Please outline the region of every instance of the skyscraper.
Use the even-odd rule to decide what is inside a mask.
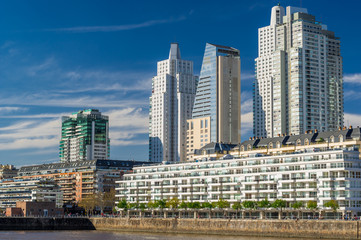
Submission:
[[[192,110],[198,79],[199,78],[193,75],[193,62],[181,59],[179,47],[177,43],[172,43],[170,48],[169,59],[158,62],[157,67],[157,76],[153,77],[152,82],[152,94],[150,98],[149,129],[149,161],[154,162],[171,161],[169,162],[185,161],[186,157],[186,122],[191,116]]]
[[[192,119],[188,120],[187,151],[188,155],[192,153],[194,149],[198,149],[207,143],[212,142],[240,143],[240,117],[241,113],[240,108],[240,62],[239,51],[235,48],[207,43],[206,46],[201,71],[200,78],[195,99],[192,115]]]
[[[254,93],[253,97],[254,105],[253,115],[254,121],[254,135],[258,137],[275,137],[279,134],[300,134],[306,131],[315,129],[322,131],[334,130],[343,124],[343,91],[342,68],[342,58],[340,54],[340,41],[333,32],[327,30],[327,26],[316,21],[314,16],[309,14],[306,8],[287,7],[286,14],[284,8],[278,5],[272,8],[270,25],[259,29],[259,39],[258,58],[256,58],[256,79],[254,83]]]
[[[100,160],[109,159],[110,153],[109,126],[108,121],[108,117],[103,115],[97,109],[89,109],[73,113],[71,116],[62,118],[62,131],[60,145],[60,158],[62,162],[89,160]]]

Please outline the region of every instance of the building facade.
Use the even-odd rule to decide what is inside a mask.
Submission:
[[[188,155],[198,148],[210,142],[215,142],[240,143],[240,117],[241,113],[240,98],[240,62],[239,51],[235,48],[207,43],[206,46],[201,70],[200,79],[197,89],[192,115],[192,119],[188,120],[187,145],[187,153]],[[191,129],[192,125],[201,127],[198,129]],[[209,129],[200,129],[204,127]],[[188,156],[188,161],[191,160]],[[199,139],[202,141],[195,141]]]
[[[18,170],[20,169],[15,169],[17,168],[13,165],[0,165],[0,180],[3,179],[11,179],[17,176]]]
[[[83,110],[73,114],[69,117],[62,117],[62,129],[60,145],[60,160],[63,162],[82,161],[100,159],[109,159],[110,153],[109,125],[107,116],[102,115],[99,110],[93,109],[86,110]]]
[[[360,148],[361,142],[360,128],[356,128],[322,133],[314,132],[306,134],[264,139],[253,139],[237,145],[228,145],[214,144],[210,146],[206,146],[198,151],[196,161],[187,163],[155,165],[135,167],[132,174],[124,174],[124,179],[118,182],[117,195],[118,200],[125,199],[130,202],[145,203],[156,200],[177,198],[181,201],[214,202],[223,199],[233,203],[249,200],[253,201],[282,199],[286,201],[289,208],[293,202],[303,202],[305,207],[308,201],[316,201],[319,209],[326,209],[324,204],[331,200],[337,200],[341,212],[361,215],[361,169]]]
[[[63,193],[60,189],[58,185],[53,180],[49,179],[41,179],[36,179],[23,180],[1,181],[0,184],[0,208],[4,209],[8,207],[15,207],[17,202],[31,201],[34,202],[54,202],[57,207],[62,207],[63,203]]]
[[[284,134],[300,134],[306,131],[317,129],[321,131],[337,130],[338,126],[343,126],[343,79],[342,58],[340,52],[340,39],[332,32],[327,30],[327,26],[319,22],[303,8],[287,7],[286,12],[282,6],[276,6],[272,8],[270,25],[259,29],[258,34],[258,58],[256,58],[256,78],[254,82],[253,99],[254,105],[253,116],[254,136],[261,137],[275,137]]]
[[[172,43],[169,56],[169,59],[158,62],[157,67],[157,76],[153,77],[152,82],[152,94],[150,98],[149,127],[149,160],[152,162],[158,162],[167,161],[172,162],[185,161],[186,157],[186,121],[191,118],[192,109],[198,80],[198,77],[193,75],[193,62],[181,59],[179,47],[177,43]]]
[[[63,193],[63,199],[64,203],[69,205],[77,203],[86,197],[101,192],[108,192],[112,189],[115,189],[116,184],[115,181],[120,179],[123,174],[130,171],[134,165],[140,165],[145,163],[143,162],[112,160],[92,160],[88,161],[84,161],[60,163],[44,164],[40,165],[24,166],[20,168],[17,179],[29,180],[34,179],[53,179]]]

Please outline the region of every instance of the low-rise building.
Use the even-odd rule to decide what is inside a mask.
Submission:
[[[239,145],[209,144],[194,153],[195,162],[172,164],[164,164],[134,167],[133,172],[125,175],[123,180],[118,182],[116,199],[125,199],[130,202],[145,203],[156,200],[177,198],[181,201],[215,202],[221,199],[234,203],[248,200],[257,201],[267,199],[271,201],[282,199],[286,201],[289,208],[293,202],[303,202],[305,206],[308,201],[316,201],[319,208],[323,209],[326,202],[335,199],[338,203],[341,211],[361,215],[361,191],[360,128],[350,129],[321,133],[314,132],[300,135],[287,136],[265,139],[255,139],[244,142]]]
[[[60,187],[64,195],[64,203],[69,204],[78,203],[84,197],[100,192],[109,192],[110,190],[115,188],[115,180],[120,180],[122,175],[126,172],[130,172],[134,165],[143,164],[146,162],[112,160],[92,160],[88,161],[83,161],[59,163],[55,163],[29,166],[25,166],[20,168],[17,179],[53,179]]]
[[[0,181],[0,208],[4,209],[8,207],[15,207],[17,202],[26,202],[30,201],[35,202],[54,202],[57,207],[62,207],[63,203],[63,193],[53,179],[32,179],[30,180],[22,180]]]
[[[56,207],[55,202],[29,202],[24,201],[20,202],[16,202],[16,207],[12,207],[6,208],[6,217],[22,216],[26,217],[27,216],[37,216],[50,217],[63,216],[64,214],[64,209],[62,208]]]

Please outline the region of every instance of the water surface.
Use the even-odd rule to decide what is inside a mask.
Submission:
[[[206,235],[188,234],[173,234],[151,233],[130,233],[126,232],[106,231],[0,231],[0,240],[42,240],[40,239],[48,240],[68,240],[72,239],[79,240],[77,239],[90,240],[158,240],[166,240],[170,239],[175,240],[277,240],[303,240],[300,238],[285,238],[261,237],[239,236]],[[302,239],[305,240],[312,240],[310,239]]]

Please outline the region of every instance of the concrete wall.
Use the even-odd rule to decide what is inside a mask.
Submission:
[[[97,230],[103,230],[136,231],[180,233],[214,234],[231,235],[275,236],[288,237],[321,238],[356,239],[361,239],[360,234],[360,225],[359,221],[354,221],[302,220],[237,220],[233,219],[229,220],[207,219],[156,219],[146,218],[142,219],[114,218],[92,218],[91,221]]]
[[[91,222],[88,218],[33,218],[25,217],[27,218],[21,217],[17,218],[13,217],[9,218],[0,218],[0,230],[95,230],[95,229]]]

